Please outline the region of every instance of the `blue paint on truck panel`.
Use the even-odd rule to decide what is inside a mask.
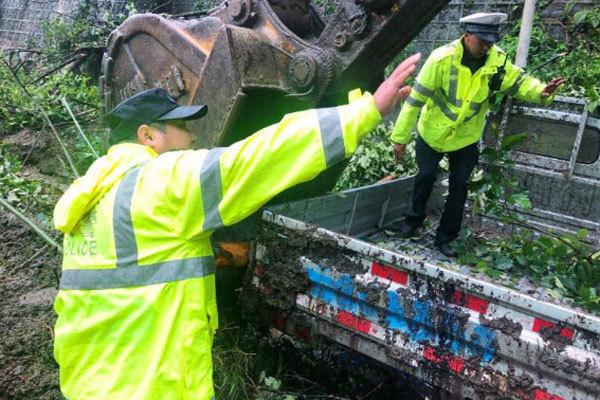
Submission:
[[[483,362],[487,363],[492,361],[496,353],[496,348],[495,350],[494,344],[496,337],[496,333],[490,328],[482,325],[478,325],[474,330],[474,331],[470,338],[472,343],[476,349],[472,354],[476,355],[481,356]]]
[[[417,342],[427,341],[432,343],[437,341],[433,326],[433,322],[431,314],[432,304],[430,301],[423,301],[416,299],[413,302],[413,323],[415,326],[412,332],[416,331],[411,339]]]
[[[401,332],[407,335],[411,341],[437,346],[442,346],[455,355],[466,357],[479,356],[484,364],[492,361],[495,354],[494,343],[496,336],[493,330],[482,325],[477,325],[467,339],[464,316],[455,306],[444,306],[433,310],[434,305],[431,300],[416,299],[415,297],[404,298],[398,292],[391,290],[386,290],[387,304],[383,323],[387,328]],[[355,281],[351,275],[337,272],[327,267],[323,268],[317,265],[305,264],[311,286],[308,292],[311,296],[335,307],[376,323],[381,324],[378,309],[368,304],[367,294],[357,289]]]
[[[398,330],[406,334],[410,334],[411,332],[406,319],[403,305],[397,293],[388,289],[387,294],[387,311],[386,315],[385,320],[389,328],[394,330]]]
[[[378,321],[378,313],[376,309],[368,304],[366,294],[357,290],[356,286],[352,277],[347,274],[340,274],[334,278],[333,271],[329,268],[322,268],[318,266],[311,266],[307,268],[309,279],[313,284],[310,289],[310,295],[315,298],[319,299],[340,309],[370,320],[374,322]]]

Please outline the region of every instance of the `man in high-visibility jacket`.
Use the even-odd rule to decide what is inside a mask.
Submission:
[[[54,211],[54,225],[65,234],[62,278],[54,306],[58,316],[55,329],[55,356],[60,368],[60,387],[66,399],[155,400],[183,399],[204,400],[214,398],[211,352],[213,337],[218,324],[215,289],[215,264],[210,242],[211,233],[221,227],[233,224],[252,214],[277,194],[294,185],[312,179],[324,170],[354,153],[360,140],[367,135],[411,88],[402,85],[420,57],[417,53],[401,64],[374,94],[351,92],[349,105],[293,113],[285,116],[280,122],[228,147],[208,150],[181,150],[193,146],[193,138],[184,121],[201,117],[207,110],[201,106],[180,106],[162,89],[147,90],[122,102],[109,114],[113,142],[130,141],[112,146],[106,155],[94,162],[85,175],[74,182],[60,199]]]
[[[403,237],[413,236],[424,221],[426,205],[436,179],[439,163],[444,155],[448,156],[450,169],[449,193],[436,235],[436,243],[442,253],[450,257],[457,256],[450,244],[457,236],[461,226],[464,206],[466,201],[468,180],[478,161],[478,142],[482,134],[491,97],[497,92],[509,92],[521,100],[542,104],[552,102],[554,90],[566,80],[557,77],[547,85],[532,77],[526,75],[522,69],[512,64],[503,50],[492,44],[500,39],[499,30],[500,24],[506,20],[506,15],[501,13],[479,13],[460,19],[465,25],[466,33],[459,39],[433,51],[426,61],[418,75],[412,91],[404,103],[391,136],[397,162],[404,156],[406,145],[412,138],[411,134],[417,120],[416,159],[419,171],[415,178],[412,205],[408,210],[403,221],[392,225],[390,229],[399,231]]]

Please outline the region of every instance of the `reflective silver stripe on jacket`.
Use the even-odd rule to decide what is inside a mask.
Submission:
[[[457,114],[450,110],[445,102],[433,91],[416,82],[414,86],[414,89],[421,94],[430,98],[451,121],[456,121],[457,117]]]
[[[137,244],[131,218],[131,205],[136,182],[141,167],[137,167],[128,171],[118,187],[113,206],[113,222],[115,247],[117,259],[116,264],[117,268],[133,266],[137,265]]]
[[[123,288],[144,286],[206,276],[214,273],[216,268],[213,255],[207,256],[165,261],[143,266],[138,265],[138,251],[131,216],[131,206],[138,175],[141,167],[137,167],[128,172],[118,186],[113,207],[113,227],[116,255],[116,268],[104,269],[63,269],[59,289],[89,290]]]
[[[141,266],[135,265],[109,269],[68,269],[63,271],[60,284],[60,289],[92,290],[122,288],[151,285],[155,284],[178,281],[186,279],[203,277],[215,273],[216,268],[214,256],[201,257],[167,261],[154,264]]]
[[[482,109],[483,103],[471,103],[470,106],[470,110],[474,111],[473,114],[472,114],[463,121],[463,123],[465,123],[469,121],[478,115],[481,109]]]
[[[526,77],[525,75],[521,74],[515,81],[512,86],[508,89],[508,92],[512,95],[516,94],[518,91],[521,85],[525,79]]]
[[[345,151],[343,133],[338,109],[335,107],[330,108],[317,109],[318,120],[325,156],[326,166],[329,167],[345,159]]]
[[[204,231],[212,231],[223,227],[223,223],[219,210],[219,205],[222,199],[222,186],[220,164],[220,157],[226,148],[214,148],[209,151],[202,165],[200,176],[200,186],[202,195],[202,199],[204,211],[204,221],[202,226]]]
[[[421,108],[425,105],[425,102],[419,100],[414,98],[411,96],[409,96],[406,100],[406,102],[410,105],[414,107]]]
[[[458,68],[452,63],[451,65],[449,81],[448,101],[458,108],[462,107],[462,101],[457,98],[458,75],[459,73]]]

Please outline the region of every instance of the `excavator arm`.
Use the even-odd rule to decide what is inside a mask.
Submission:
[[[130,17],[111,34],[107,51],[103,58],[100,85],[108,110],[123,99],[147,88],[163,87],[182,104],[207,104],[210,109],[207,116],[191,125],[192,130],[198,134],[197,144],[201,147],[225,146],[245,137],[261,128],[277,121],[286,113],[309,108],[336,104],[345,101],[347,91],[357,87],[368,89],[380,79],[385,68],[449,0],[340,0],[324,23],[310,0],[228,0],[215,7],[206,17],[187,20],[166,18],[151,14],[141,14]],[[300,188],[304,196],[320,193],[331,188],[340,168],[327,172],[313,183]]]

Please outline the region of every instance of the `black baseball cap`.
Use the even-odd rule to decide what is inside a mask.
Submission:
[[[205,105],[180,106],[173,97],[169,95],[165,89],[161,88],[156,88],[147,90],[141,92],[120,102],[107,116],[107,123],[110,130],[110,143],[116,143],[125,139],[136,131],[139,126],[145,124],[150,124],[154,122],[166,122],[176,120],[193,120],[201,118],[206,115],[209,108]]]

